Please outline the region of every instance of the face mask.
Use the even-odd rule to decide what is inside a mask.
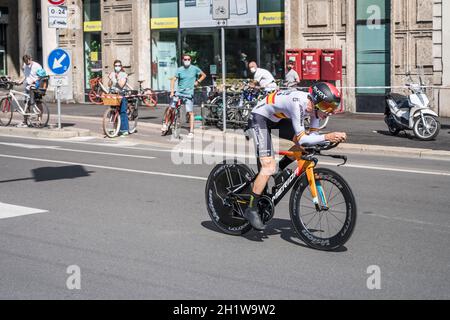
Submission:
[[[256,73],[257,69],[258,68],[250,68],[251,73]]]
[[[185,61],[183,62],[185,67],[189,67],[191,65],[191,61]]]
[[[123,69],[120,67],[115,67],[115,71],[118,72],[119,72]]]

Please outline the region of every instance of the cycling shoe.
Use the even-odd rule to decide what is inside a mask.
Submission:
[[[266,229],[266,225],[263,222],[257,208],[247,208],[243,215],[245,219],[249,221],[253,228],[259,231],[262,231]]]

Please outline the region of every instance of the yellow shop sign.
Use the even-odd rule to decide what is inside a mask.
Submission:
[[[86,21],[88,22],[84,22],[84,32],[97,32],[102,31],[102,22],[100,21]]]
[[[280,24],[284,24],[284,12],[266,12],[264,13],[259,13],[259,25],[267,25]]]
[[[152,18],[151,21],[151,29],[174,29],[178,28],[178,18]]]

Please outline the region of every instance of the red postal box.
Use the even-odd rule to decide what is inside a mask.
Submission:
[[[320,68],[321,49],[302,49],[302,80],[320,80],[321,73]]]
[[[338,49],[322,49],[321,64],[321,80],[331,81],[335,81],[342,80],[342,50]]]
[[[294,61],[294,69],[299,75],[300,79],[302,78],[301,74],[302,70],[302,65],[301,60],[302,58],[301,51],[302,53],[301,49],[287,49],[286,52],[286,64],[290,61]]]

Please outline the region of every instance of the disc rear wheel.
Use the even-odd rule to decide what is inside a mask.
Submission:
[[[245,199],[251,193],[252,185],[248,182],[253,180],[254,174],[252,170],[246,166],[235,161],[228,161],[215,167],[208,178],[205,191],[206,203],[209,215],[212,221],[218,229],[227,234],[238,236],[248,233],[252,228],[248,221],[243,218],[243,212],[248,208],[248,203]],[[235,199],[229,196],[231,191],[243,186],[248,183],[248,185],[238,193],[242,195],[242,199]]]

